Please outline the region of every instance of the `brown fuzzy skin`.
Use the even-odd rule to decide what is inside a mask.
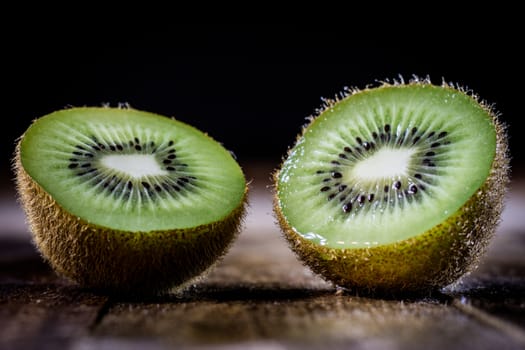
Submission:
[[[131,294],[152,294],[166,292],[175,287],[180,287],[202,274],[211,267],[225,254],[239,232],[245,214],[248,186],[239,206],[226,219],[190,229],[181,229],[170,231],[144,232],[126,232],[92,225],[66,211],[26,173],[22,165],[17,147],[14,166],[19,200],[25,212],[34,242],[41,254],[59,274],[72,280],[85,287],[99,289],[109,292]]]
[[[320,246],[302,237],[294,231],[281,211],[278,198],[279,170],[274,173],[275,194],[274,199],[274,211],[279,224],[291,248],[307,267],[325,279],[339,286],[353,290],[382,295],[396,295],[406,293],[426,293],[447,286],[475,268],[480,259],[485,252],[499,222],[509,179],[509,160],[507,139],[505,129],[489,106],[479,102],[492,116],[496,131],[496,153],[489,176],[479,190],[454,214],[441,224],[419,236],[390,244],[370,248],[348,249],[338,249]],[[453,86],[443,85],[449,89]]]

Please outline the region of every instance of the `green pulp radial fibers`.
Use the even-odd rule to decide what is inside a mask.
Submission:
[[[73,108],[55,112],[35,121],[25,133],[20,145],[20,161],[25,171],[66,211],[90,224],[115,230],[141,232],[191,228],[219,221],[228,216],[243,200],[246,183],[242,171],[229,152],[217,142],[193,127],[176,120],[146,112],[131,109],[101,108]]]
[[[278,204],[287,224],[300,236],[314,243],[331,248],[358,248],[380,246],[417,236],[445,221],[466,203],[487,179],[495,156],[496,132],[491,114],[472,97],[455,89],[424,84],[412,84],[404,86],[384,86],[355,93],[328,107],[308,126],[289,153],[278,175]]]

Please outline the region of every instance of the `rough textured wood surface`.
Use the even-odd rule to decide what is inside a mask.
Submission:
[[[250,212],[246,219],[245,228],[232,248],[210,273],[183,290],[166,296],[136,300],[98,294],[75,285],[55,275],[42,260],[32,245],[20,211],[9,193],[0,199],[0,340],[0,349],[169,349],[176,348],[205,349],[328,349],[525,349],[525,201],[525,182],[514,182],[500,229],[478,270],[435,296],[395,299],[358,295],[340,290],[314,275],[298,261],[288,248],[276,225],[271,212],[271,191],[267,188],[269,168],[250,168],[248,175],[253,179]]]

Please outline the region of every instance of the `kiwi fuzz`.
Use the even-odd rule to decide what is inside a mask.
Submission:
[[[369,247],[339,248],[324,246],[303,237],[288,220],[283,212],[279,191],[280,173],[287,158],[273,174],[274,192],[274,214],[286,240],[291,248],[305,265],[324,279],[344,288],[365,293],[380,294],[427,293],[444,287],[456,281],[474,269],[485,252],[500,220],[509,179],[509,160],[507,138],[505,128],[492,108],[473,95],[467,94],[479,104],[492,119],[496,135],[496,147],[495,154],[489,174],[485,181],[461,207],[438,225],[419,235],[394,242]],[[403,85],[430,85],[430,81],[415,80],[408,84],[398,83],[393,84],[385,83],[375,89]],[[310,123],[303,128],[296,141],[298,143],[311,124],[317,118],[313,117]],[[443,83],[442,88],[456,90],[466,94],[462,89]],[[329,103],[319,114],[332,107],[339,101],[337,99]],[[364,90],[354,90],[343,98],[375,88],[368,88]],[[290,157],[292,147],[286,157]]]
[[[42,256],[59,275],[83,287],[112,294],[125,295],[153,295],[166,293],[182,289],[190,283],[204,276],[226,253],[240,232],[246,212],[249,188],[247,182],[243,182],[244,192],[238,191],[240,198],[235,200],[235,207],[213,221],[203,221],[199,225],[166,229],[146,230],[142,229],[128,230],[105,226],[86,219],[65,209],[56,198],[34,179],[24,166],[22,151],[22,141],[27,135],[27,131],[17,141],[13,162],[18,199],[26,215],[27,223],[32,234],[33,242]],[[116,221],[119,213],[114,213]],[[98,203],[91,203],[95,208]],[[196,197],[198,193],[190,192]]]

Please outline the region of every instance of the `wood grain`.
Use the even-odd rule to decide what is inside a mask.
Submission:
[[[501,226],[488,253],[476,271],[442,292],[428,297],[410,297],[394,299],[361,295],[341,290],[321,279],[300,263],[287,246],[271,213],[271,191],[268,185],[269,167],[251,167],[249,175],[252,179],[251,205],[244,229],[229,252],[210,272],[184,289],[165,296],[134,300],[119,296],[109,296],[84,289],[57,276],[41,258],[31,243],[27,232],[16,232],[15,227],[24,227],[23,223],[10,223],[8,232],[0,230],[0,349],[171,349],[175,348],[208,349],[513,349],[525,349],[525,258],[525,226],[523,217],[525,198],[525,186],[514,186]]]

